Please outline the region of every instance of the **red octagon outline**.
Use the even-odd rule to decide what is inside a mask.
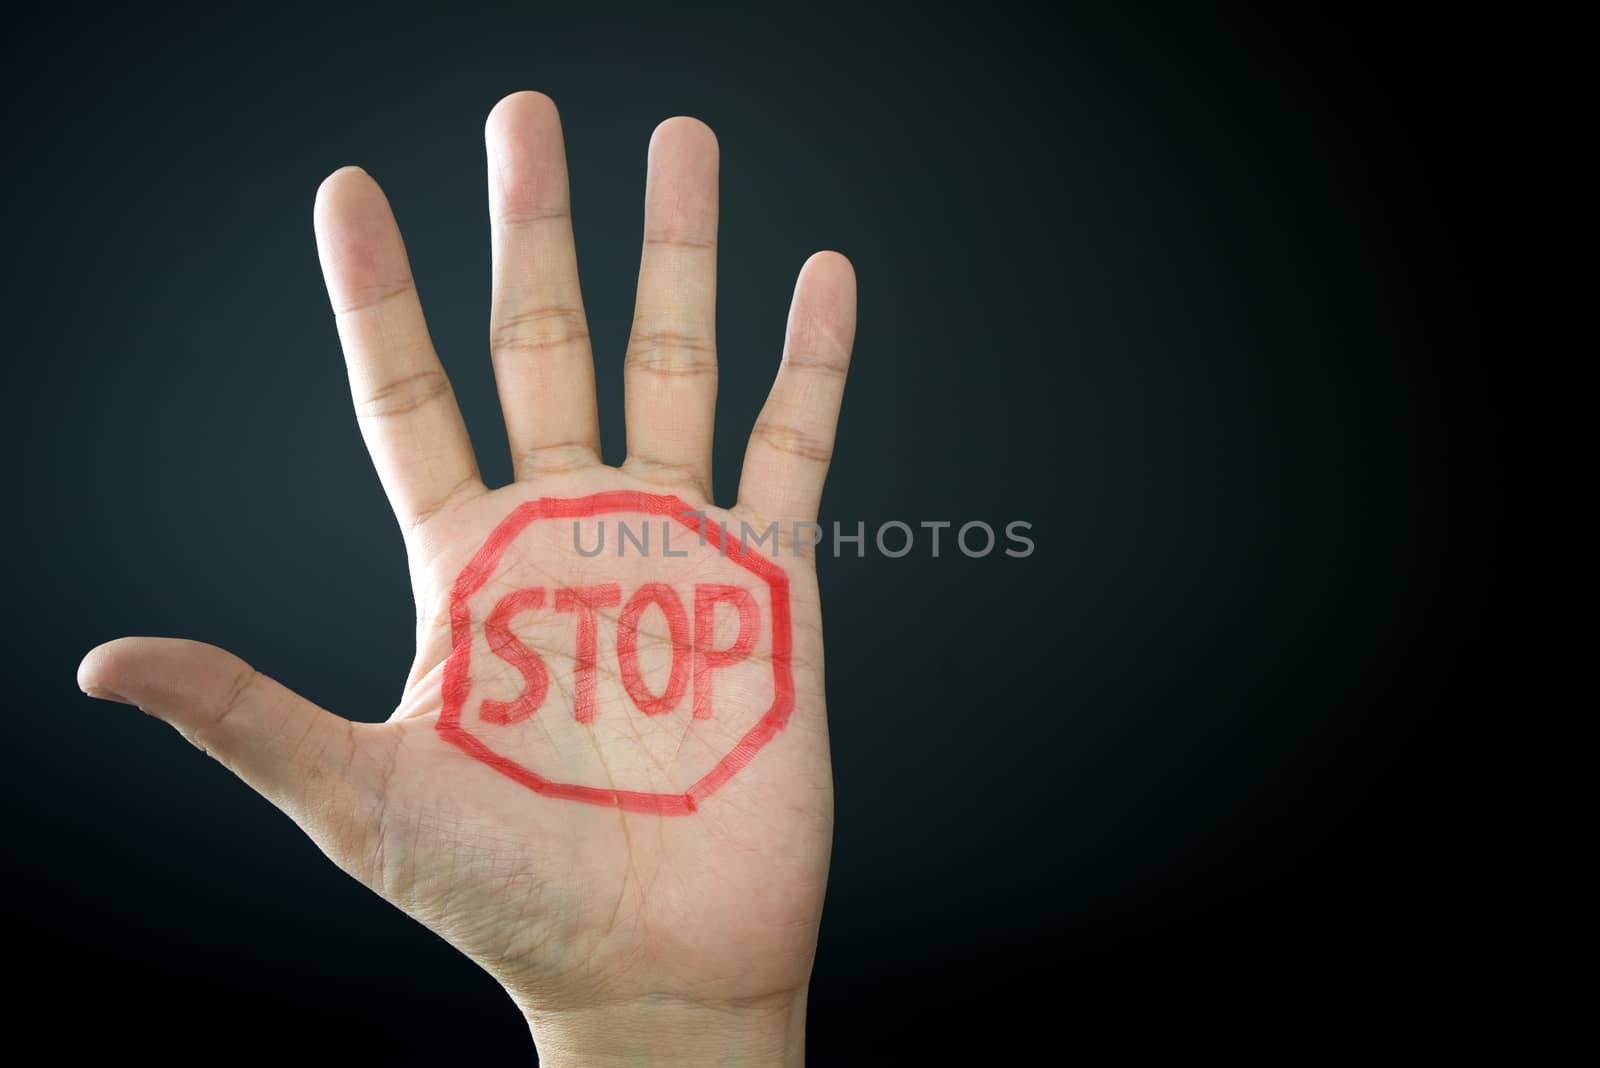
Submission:
[[[446,741],[538,794],[632,811],[668,815],[686,815],[751,761],[757,752],[785,726],[795,703],[790,657],[792,638],[786,573],[772,561],[742,544],[726,540],[724,529],[675,496],[613,490],[580,498],[541,498],[523,503],[499,524],[453,584],[450,602],[452,649],[443,673],[443,707],[436,728]],[[460,726],[460,716],[470,692],[471,620],[467,599],[485,584],[511,541],[534,520],[580,518],[622,512],[667,516],[701,537],[703,544],[714,546],[724,558],[750,571],[769,585],[772,605],[772,656],[776,694],[772,706],[711,770],[682,794],[618,790],[553,782],[497,752]]]

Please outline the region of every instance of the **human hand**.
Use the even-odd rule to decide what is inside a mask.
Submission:
[[[651,138],[641,273],[625,368],[628,459],[617,469],[601,463],[592,356],[579,291],[560,121],[548,97],[520,92],[498,103],[487,123],[494,274],[491,351],[517,477],[493,491],[482,484],[459,410],[429,338],[400,235],[383,193],[363,171],[347,167],[328,177],[316,195],[315,233],[364,438],[404,534],[417,613],[417,654],[398,705],[386,723],[352,722],[319,708],[219,648],[175,639],[123,638],[92,650],[78,670],[85,693],[133,704],[165,720],[283,810],[342,868],[454,944],[493,975],[526,1015],[544,1063],[797,1062],[828,864],[832,813],[818,591],[804,532],[819,506],[854,330],[854,275],[842,255],[817,253],[800,270],[776,384],[750,438],[735,508],[714,507],[710,479],[716,376],[714,318],[718,151],[712,131],[693,118],[668,119]],[[777,523],[781,541],[739,545],[746,526],[758,537]],[[590,551],[604,522],[605,550]]]

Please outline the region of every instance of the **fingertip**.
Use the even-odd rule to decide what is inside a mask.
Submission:
[[[378,183],[360,167],[346,166],[330,174],[319,187],[314,207],[314,225],[317,247],[331,301],[336,313],[358,307],[377,293],[390,293],[411,284],[409,266],[390,203]]]
[[[104,665],[118,642],[114,641],[101,644],[93,648],[82,658],[76,672],[76,681],[81,691],[90,696],[98,697],[110,692],[102,682]]]
[[[651,136],[650,151],[652,155],[662,151],[692,152],[707,154],[714,158],[719,154],[719,142],[714,132],[708,124],[696,117],[680,115],[665,119],[656,126]]]
[[[652,136],[647,155],[645,241],[711,247],[716,237],[720,161],[716,137],[705,123],[688,116],[676,116],[658,124]]]
[[[553,101],[543,93],[528,91],[508,95],[493,107],[485,123],[485,142],[489,166],[491,214],[504,220],[525,217],[535,219],[567,212],[570,204],[560,117]]]
[[[193,689],[210,690],[225,687],[243,665],[235,656],[213,646],[184,639],[139,636],[118,638],[95,647],[80,662],[76,678],[80,689],[90,696],[132,704],[157,706]]]
[[[158,646],[170,640],[153,638],[123,637],[102,644],[90,650],[82,659],[77,671],[77,683],[83,693],[93,698],[131,705],[140,703],[133,697],[124,695],[140,690],[140,665],[153,646]]]
[[[806,260],[801,269],[802,275],[814,275],[840,283],[854,285],[855,274],[852,262],[845,254],[834,250],[822,250],[814,253]]]
[[[492,140],[497,132],[518,124],[533,121],[559,121],[559,112],[552,98],[544,93],[532,90],[526,90],[511,93],[500,99],[490,110],[485,123],[486,135]]]
[[[319,235],[325,234],[333,228],[335,220],[347,224],[372,215],[389,215],[387,200],[377,182],[360,166],[348,165],[339,168],[327,176],[319,185],[314,202],[314,226]]]
[[[854,339],[856,315],[856,281],[853,266],[847,257],[837,251],[823,250],[812,254],[804,263],[797,278],[790,313],[785,350],[785,360],[804,354],[803,358],[822,361],[841,368],[848,365]]]
[[[804,299],[808,309],[830,321],[836,330],[846,333],[852,332],[856,303],[856,278],[853,265],[847,257],[837,251],[825,250],[812,254],[802,266],[796,285],[796,301]]]
[[[316,204],[321,204],[346,186],[349,182],[364,179],[371,181],[370,175],[360,166],[352,164],[339,167],[332,172],[319,184],[315,198]]]

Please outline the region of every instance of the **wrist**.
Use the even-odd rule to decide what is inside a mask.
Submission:
[[[575,1007],[552,1010],[524,1009],[541,1063],[552,1068],[634,1065],[801,1065],[804,1061],[805,990],[782,996],[738,1003],[696,1001],[675,996],[649,995],[593,1007]]]

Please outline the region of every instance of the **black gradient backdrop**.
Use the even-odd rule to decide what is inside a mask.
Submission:
[[[623,457],[620,369],[638,259],[646,139],[659,119],[686,112],[708,121],[722,142],[718,497],[731,502],[746,435],[773,376],[795,271],[819,247],[845,251],[859,274],[861,319],[824,521],[1029,520],[1034,556],[822,560],[838,816],[836,847],[809,1022],[813,1061],[828,1064],[1020,1051],[1037,1034],[1068,1054],[1091,1043],[1255,1039],[1283,1024],[1301,1046],[1417,1015],[1474,949],[1459,936],[1455,872],[1468,810],[1451,755],[1462,699],[1496,684],[1478,644],[1495,575],[1495,461],[1467,210],[1488,182],[1467,135],[1492,106],[1447,27],[1326,13],[919,6],[891,15],[845,7],[388,6],[63,12],[14,27],[4,46],[8,125],[7,375],[22,461],[6,804],[10,958],[29,1012],[66,1012],[55,1040],[103,1059],[154,1049],[182,1064],[247,1053],[320,1062],[526,1061],[532,1046],[511,1005],[471,963],[333,868],[291,823],[153,719],[78,695],[72,672],[92,644],[126,633],[181,634],[227,646],[326,706],[362,720],[386,717],[409,664],[412,622],[401,542],[359,439],[311,238],[311,197],[326,172],[358,162],[385,186],[406,236],[428,317],[491,483],[510,477],[485,340],[489,276],[481,121],[503,93],[537,87],[562,108],[608,459]]]

